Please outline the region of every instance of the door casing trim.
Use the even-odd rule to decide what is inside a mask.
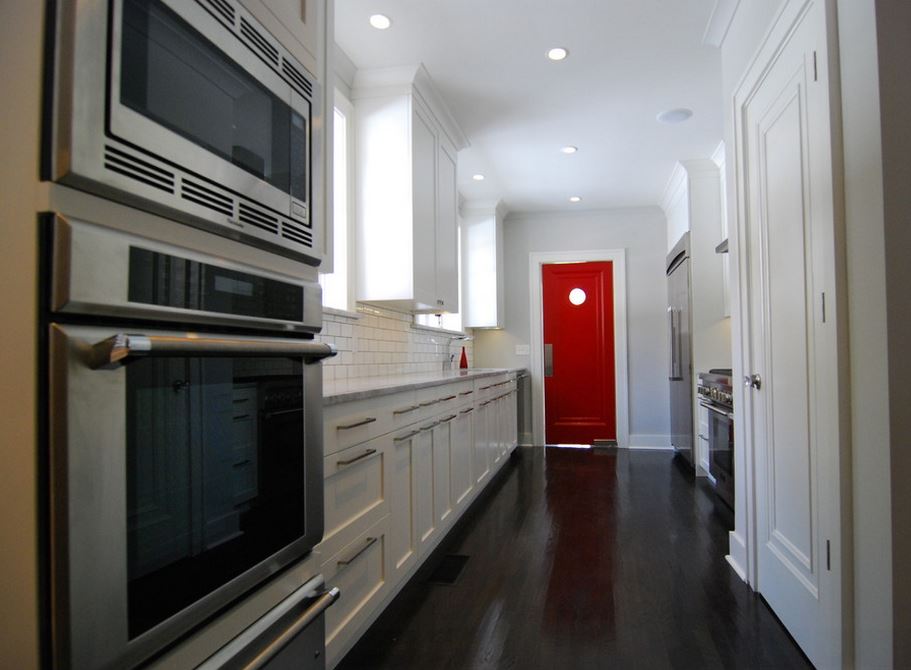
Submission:
[[[533,252],[529,253],[530,323],[531,349],[530,354],[533,418],[533,443],[537,446],[545,445],[545,415],[543,342],[542,265],[548,264],[604,261],[613,262],[613,278],[614,334],[616,419],[618,448],[629,448],[629,415],[627,333],[626,276],[626,249],[544,252]]]

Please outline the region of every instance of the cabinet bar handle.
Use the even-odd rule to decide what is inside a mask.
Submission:
[[[346,430],[351,429],[372,423],[378,420],[374,417],[368,417],[368,418],[361,420],[351,424],[337,426],[335,430]]]
[[[406,434],[395,438],[393,438],[393,442],[398,442],[405,441],[415,436],[421,432],[421,430],[414,430]]]
[[[437,402],[443,402],[455,399],[458,397],[456,395],[452,395],[450,396],[444,397],[438,400],[440,401]]]
[[[412,406],[405,408],[398,409],[393,411],[393,415],[398,415],[408,413],[416,410],[420,408],[420,405],[412,405]]]
[[[471,390],[463,392],[462,392],[457,395],[461,396],[466,396],[471,394],[474,392]]]
[[[489,386],[480,387],[479,391],[480,390],[482,391],[492,388],[493,385],[487,385]]]
[[[367,449],[364,453],[356,457],[350,459],[337,461],[337,466],[342,467],[347,466],[366,458],[378,452],[376,449]]]
[[[349,565],[374,544],[378,541],[376,537],[366,537],[366,543],[352,555],[347,558],[338,560],[336,565]]]
[[[449,416],[440,420],[439,423],[445,423],[450,421],[454,419],[459,415],[455,414],[450,416]]]
[[[438,399],[435,400],[419,403],[419,407],[426,407],[431,406],[441,401]]]
[[[431,429],[438,425],[440,422],[438,421],[423,427],[419,428],[419,432],[423,432]]]
[[[469,408],[461,411],[460,414],[464,415],[474,411],[474,408]]]

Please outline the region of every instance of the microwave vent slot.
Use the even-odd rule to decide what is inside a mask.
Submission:
[[[305,76],[295,67],[289,63],[287,58],[282,58],[282,71],[285,76],[287,81],[303,95],[309,98],[312,94],[312,86]]]
[[[185,178],[182,180],[181,197],[184,199],[228,216],[234,216],[234,200],[229,196],[194,181]]]
[[[279,64],[279,50],[274,46],[265,38],[245,19],[241,16],[240,25],[240,31],[242,36],[255,51],[271,65],[277,68]]]
[[[283,220],[282,231],[282,237],[312,248],[312,234],[301,225],[288,220]]]
[[[234,29],[236,11],[234,6],[225,0],[197,0],[197,2],[214,15],[216,19],[221,20],[230,28]]]
[[[124,176],[132,178],[145,184],[172,194],[174,193],[175,178],[174,174],[152,163],[134,156],[126,152],[109,145],[105,145],[104,164],[106,169]]]
[[[279,228],[279,219],[275,216],[254,208],[242,202],[239,205],[239,211],[238,220],[245,224],[255,227],[273,234],[278,234]]]

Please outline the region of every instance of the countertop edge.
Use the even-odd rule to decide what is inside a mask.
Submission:
[[[517,375],[526,372],[527,368],[514,368],[486,369],[469,369],[466,375],[452,375],[425,379],[409,379],[409,375],[402,375],[402,382],[397,382],[394,377],[376,377],[377,386],[369,386],[352,390],[331,390],[327,393],[324,385],[323,400],[324,407],[360,400],[416,390],[478,379],[490,376],[515,373]],[[373,378],[366,378],[365,384]]]

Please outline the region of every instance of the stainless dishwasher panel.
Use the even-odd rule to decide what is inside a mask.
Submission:
[[[520,445],[529,445],[533,443],[532,402],[531,375],[526,371],[523,371],[518,374],[516,379],[517,387],[517,431],[518,441]]]

